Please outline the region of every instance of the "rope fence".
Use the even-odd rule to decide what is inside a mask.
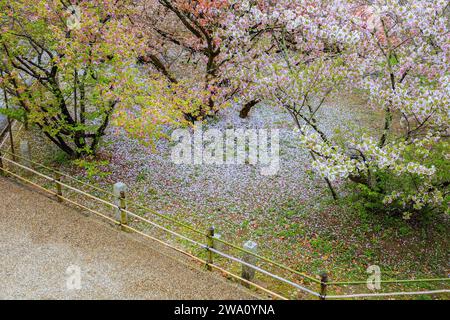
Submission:
[[[152,240],[183,254],[204,265],[210,270],[214,269],[245,284],[263,292],[276,299],[288,300],[284,295],[261,285],[253,280],[255,272],[263,275],[292,289],[323,300],[328,299],[342,299],[401,296],[410,295],[428,295],[450,293],[449,289],[423,291],[405,292],[365,293],[338,295],[327,295],[327,288],[334,286],[349,286],[367,284],[367,281],[329,281],[326,274],[319,279],[275,261],[215,236],[213,227],[207,233],[177,219],[159,213],[147,207],[125,198],[125,193],[121,193],[117,204],[70,185],[69,182],[61,182],[62,178],[78,183],[92,190],[103,193],[102,194],[117,200],[117,195],[108,191],[75,178],[74,177],[32,160],[22,155],[0,150],[0,172],[18,179],[57,198],[60,202],[65,202],[97,215],[118,226],[124,231],[135,233]],[[197,256],[168,242],[147,233],[128,223],[139,222],[152,227],[179,240],[184,241],[206,253],[206,259]],[[204,240],[195,240],[190,237],[137,214],[129,209],[127,205],[135,206],[147,213],[171,223],[171,227],[175,226],[188,230],[200,237]],[[66,192],[69,191],[92,200],[98,204],[103,205],[119,213],[119,217],[112,218],[110,215],[82,204],[66,195],[63,195],[63,187]],[[289,273],[292,276],[297,276],[312,283],[320,286],[320,292],[316,291],[285,277],[279,275],[260,266],[256,265],[256,260]],[[214,255],[241,266],[242,270],[251,269],[253,276],[243,272],[241,276],[214,263],[213,259]],[[426,279],[380,280],[380,283],[391,284],[448,282],[450,278],[434,278]],[[240,258],[216,248],[218,243],[238,251],[248,258]],[[34,175],[55,186],[56,191],[50,189],[27,178],[30,174]],[[40,168],[49,172],[50,176],[35,169]],[[10,168],[16,168],[25,173],[23,175]],[[6,155],[11,155],[14,160],[9,159]],[[20,159],[22,164],[15,160]],[[206,244],[202,243],[206,239]]]

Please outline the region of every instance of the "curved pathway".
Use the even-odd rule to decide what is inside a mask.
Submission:
[[[79,211],[60,204],[29,188],[0,176],[0,299],[255,299],[253,295],[242,287],[226,280],[218,274],[206,271],[180,254],[151,241],[144,240],[137,236],[121,232],[96,217],[89,217]]]

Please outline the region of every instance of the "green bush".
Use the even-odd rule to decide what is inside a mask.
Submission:
[[[426,200],[424,206],[419,206],[413,201],[405,201],[407,195],[409,197],[419,193],[417,187],[423,185],[423,178],[415,175],[409,174],[396,175],[388,169],[384,170],[374,171],[371,185],[360,183],[349,183],[351,194],[348,200],[352,201],[358,208],[358,210],[370,213],[385,213],[402,216],[406,220],[414,219],[417,220],[429,219],[438,214],[450,214],[449,204],[450,200],[449,181],[450,183],[450,145],[446,140],[435,145],[430,149],[428,154],[420,159],[421,163],[426,166],[434,166],[436,169],[436,173],[430,182],[430,187],[443,197],[443,201],[436,202]],[[386,201],[386,197],[396,192],[404,194],[405,196],[392,201]],[[407,160],[418,160],[415,150],[408,150],[405,156],[411,158]]]

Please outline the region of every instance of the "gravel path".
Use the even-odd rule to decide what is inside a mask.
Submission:
[[[143,240],[139,237],[121,232],[96,218],[86,216],[79,211],[64,206],[35,191],[0,177],[0,299],[254,299],[254,296],[243,288],[222,278],[216,273],[209,273],[179,254],[156,243]],[[78,267],[81,272],[81,289],[67,289],[67,280],[76,273]]]

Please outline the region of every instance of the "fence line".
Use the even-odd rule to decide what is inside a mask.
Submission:
[[[7,126],[2,133],[2,136],[4,133],[4,136],[0,142],[0,148],[2,148],[8,141],[8,134],[7,134],[9,130],[9,126],[11,125],[11,130],[14,129],[14,128],[18,122],[14,120],[11,120],[11,124],[8,124]],[[22,129],[23,125],[19,123],[19,127],[18,131],[20,131]]]
[[[176,247],[169,244],[161,240],[151,236],[141,231],[129,226],[125,225],[124,227],[127,229],[159,243],[172,249],[183,254],[188,256],[193,259],[206,265],[207,264],[214,268],[231,276],[250,285],[254,286],[254,287],[271,295],[282,300],[288,300],[287,298],[270,290],[236,275],[212,263],[209,263],[204,260]]]
[[[88,187],[111,196],[115,196],[113,193],[106,190],[87,183],[81,180],[74,178],[74,177],[64,173],[55,169],[34,161],[30,159],[28,159],[17,154],[14,154],[8,151],[1,151],[4,153],[13,156],[17,157],[19,159],[27,161],[30,163],[45,169],[53,173],[55,173],[61,175],[61,177],[64,177],[84,185]]]
[[[309,280],[315,283],[319,284],[323,281],[293,269],[287,266],[236,245],[223,239],[214,238],[214,241],[219,242],[237,250],[255,257],[263,261],[285,270]],[[51,172],[62,176],[110,196],[115,197],[115,195],[111,192],[80,180],[59,171],[55,169],[7,151],[2,151],[5,153],[23,160],[25,160],[35,165],[43,168]],[[135,206],[152,214],[169,221],[203,236],[207,236],[206,233],[178,220],[159,213],[147,207],[128,199],[127,203]],[[384,283],[388,284],[393,283],[409,283],[432,282],[436,282],[449,281],[450,279],[446,278],[429,278],[427,279],[422,279],[380,280],[380,283]],[[366,281],[331,281],[326,284],[330,286],[359,285],[363,285],[367,283]],[[89,194],[83,194],[98,201],[104,201],[104,200]],[[141,217],[129,211],[129,213],[139,219],[141,219]],[[67,185],[61,183],[61,185],[73,190],[73,188]],[[116,206],[107,202],[104,204]]]
[[[288,284],[300,290],[308,293],[314,296],[319,297],[320,297],[320,294],[316,292],[311,290],[291,281],[270,273],[263,269],[253,265],[238,258],[236,258],[232,256],[221,252],[213,248],[209,248],[209,250],[223,257],[227,258],[231,260],[247,266],[257,271],[272,277],[278,280]]]
[[[348,299],[352,298],[371,297],[380,297],[397,296],[418,295],[428,295],[446,293],[450,293],[450,290],[444,289],[442,290],[418,291],[412,292],[400,292],[378,293],[357,294],[341,295],[327,295],[326,298],[329,299]]]
[[[448,278],[430,278],[426,279],[406,279],[394,280],[396,279],[388,280],[382,280],[382,279],[378,282],[387,284],[396,283],[396,284],[403,283],[424,283],[437,282],[441,282],[450,281],[450,279]],[[346,285],[360,285],[367,284],[367,281],[338,281],[334,282],[327,282],[327,285],[343,286]]]
[[[293,269],[287,266],[260,255],[251,251],[245,249],[232,243],[215,237],[214,241],[220,242],[239,251],[253,256],[263,261],[285,270],[309,280],[318,284],[320,284],[320,280],[306,274]],[[54,169],[33,161],[18,155],[16,155],[17,158],[25,160],[37,166],[39,166],[45,169],[82,184],[88,187],[111,196],[116,197],[113,193],[98,187],[92,185],[72,177],[72,176],[63,173]],[[139,208],[157,216],[167,220],[175,223],[202,236],[206,236],[205,232],[201,231],[178,220],[158,213],[153,210],[149,208],[139,204],[133,201],[128,200],[128,204],[131,204]],[[11,152],[5,151],[3,152],[7,154],[13,155]],[[66,187],[71,188],[66,185],[61,184]],[[97,200],[104,201],[97,198],[95,199]],[[137,216],[138,219],[142,217]]]
[[[115,197],[115,195],[109,191],[90,184],[75,178],[71,176],[61,172],[55,169],[25,158],[16,154],[15,156],[20,159],[25,160],[35,165],[45,169],[53,173],[58,174],[62,177],[64,177],[79,183],[92,189],[103,193],[110,196]],[[152,214],[164,219],[172,222],[203,236],[205,236],[205,233],[189,225],[178,220],[159,213],[151,209],[141,205],[133,201],[128,200],[128,203],[134,205],[139,208],[147,211]],[[15,155],[10,152],[4,150],[3,152],[12,156]]]
[[[233,248],[242,252],[253,256],[260,259],[261,260],[271,264],[287,271],[289,271],[295,274],[319,284],[321,283],[321,281],[311,276],[307,275],[306,274],[295,270],[287,266],[281,264],[270,259],[257,254],[253,252],[240,247],[222,239],[215,239],[215,241],[222,243]]]
[[[97,200],[113,208],[117,208],[142,221],[152,225],[177,237],[187,241],[199,247],[199,248],[212,251],[213,249],[204,244],[198,242],[166,228],[139,216],[130,211],[86,193],[73,187],[69,186],[43,174],[7,158],[0,156],[1,159],[30,172],[38,175],[43,178],[52,182],[59,183],[63,186],[90,198]],[[102,217],[107,219],[117,225],[121,225],[121,223],[95,210],[89,208],[67,198],[59,196],[56,192],[51,191],[25,178],[2,167],[0,167],[2,171],[30,184],[44,191],[60,198],[70,203],[87,210]],[[161,240],[151,236],[141,231],[127,225],[122,225],[123,227],[160,243],[199,261],[206,264],[207,262],[185,251],[175,247]],[[279,294],[240,277],[213,264],[207,263],[216,269],[226,271],[226,273],[249,284],[265,292],[270,294],[274,297],[285,300],[286,298]],[[303,288],[288,280],[273,274],[265,270],[251,264],[246,263],[246,265],[277,280],[281,280],[287,283],[295,284],[298,289]],[[214,252],[219,253],[224,256],[228,255],[216,250]],[[311,291],[305,288],[306,292]],[[316,292],[315,295],[319,296]]]
[[[326,291],[326,286],[337,285],[343,285],[366,284],[366,281],[351,281],[325,282],[312,277],[250,251],[244,249],[224,240],[217,238],[212,240],[222,243],[242,252],[253,256],[261,260],[288,271],[319,284],[325,288],[323,292],[319,293],[309,289],[296,283],[243,260],[222,252],[212,247],[196,241],[140,216],[122,207],[78,189],[21,164],[7,158],[0,153],[0,160],[4,160],[13,165],[35,174],[47,180],[115,209],[118,209],[136,219],[149,224],[176,237],[187,241],[195,246],[223,257],[229,260],[239,263],[274,279],[285,283],[296,289],[307,293],[322,299],[342,299],[362,297],[376,297],[409,295],[428,294],[449,293],[450,290],[441,290],[409,292],[376,293],[360,294],[338,295],[325,295]],[[17,174],[6,169],[0,161],[0,170],[6,173],[38,188],[69,203],[100,216],[117,225],[158,242],[190,257],[200,262],[212,267],[256,288],[267,293],[276,298],[281,299],[288,299],[285,297],[222,268],[209,261],[206,261],[176,247],[136,229],[120,222],[96,210],[87,207],[67,198],[56,192],[52,191]],[[114,194],[102,189],[83,182],[61,172],[25,158],[5,152],[48,170],[60,176],[66,177],[110,195],[114,196]],[[449,278],[436,278],[433,279],[384,280],[379,282],[386,283],[438,282],[449,281]],[[208,235],[175,219],[159,214],[156,215],[165,218],[169,218],[170,221],[203,235]],[[145,210],[154,211],[150,209],[132,202],[128,202]]]
[[[120,224],[119,222],[101,213],[96,210],[89,208],[83,205],[73,201],[65,197],[61,196],[58,195],[57,193],[47,189],[27,179],[8,170],[1,167],[0,166],[0,170],[21,180],[41,190],[54,196],[60,197],[60,198],[70,203],[90,212],[91,212],[104,218],[115,224]],[[7,159],[3,158],[1,159],[5,160]]]

